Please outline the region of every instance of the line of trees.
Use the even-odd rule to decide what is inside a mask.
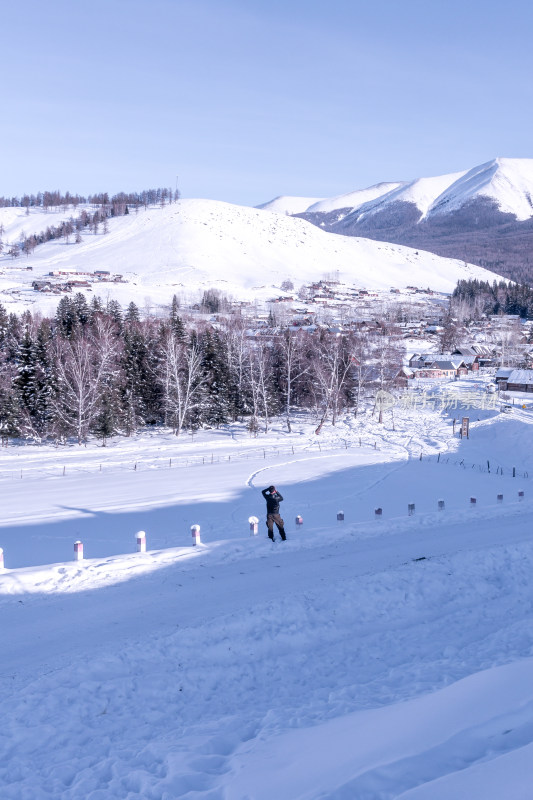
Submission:
[[[69,192],[62,194],[59,190],[39,192],[35,194],[25,194],[19,197],[0,197],[0,208],[7,207],[41,208],[46,211],[52,208],[61,208],[66,211],[69,207],[75,208],[79,205],[89,204],[101,206],[111,206],[124,204],[144,206],[170,203],[179,199],[179,192],[166,187],[161,187],[153,189],[148,189],[137,192],[120,192],[110,197],[107,192],[97,193],[88,196],[74,195]]]
[[[137,307],[131,302],[125,312],[115,300],[104,304],[96,297],[88,304],[82,293],[61,299],[54,318],[43,318],[26,311],[21,315],[9,314],[0,305],[0,435],[4,442],[13,437],[64,442],[73,437],[81,444],[91,434],[105,439],[116,434],[130,435],[146,426],[169,425],[176,435],[203,427],[215,427],[236,420],[246,421],[251,433],[269,429],[273,416],[284,415],[289,431],[295,409],[313,412],[319,433],[327,421],[334,425],[342,411],[356,414],[367,392],[391,388],[401,363],[402,353],[397,332],[384,323],[370,333],[357,331],[336,336],[319,330],[314,335],[279,332],[271,336],[249,337],[243,319],[234,315],[215,327],[204,322],[186,321],[180,315],[178,300],[174,297],[167,317],[142,319]]]

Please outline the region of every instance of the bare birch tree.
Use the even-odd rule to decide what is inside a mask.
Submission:
[[[189,344],[179,341],[170,330],[164,337],[162,352],[163,357],[159,375],[159,379],[163,392],[163,399],[166,423],[171,425],[176,436],[180,434],[198,403],[201,390],[203,385],[201,352],[195,340]]]

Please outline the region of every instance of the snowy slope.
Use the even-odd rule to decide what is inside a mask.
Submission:
[[[214,286],[236,297],[269,298],[287,277],[297,284],[308,283],[338,271],[340,280],[360,287],[375,288],[404,287],[410,284],[451,292],[459,278],[475,277],[492,280],[493,274],[483,269],[405,247],[327,233],[304,220],[261,210],[208,200],[186,200],[164,208],[153,208],[109,221],[109,233],[84,234],[82,244],[50,242],[37,248],[33,255],[12,261],[7,256],[0,260],[0,301],[12,309],[35,303],[42,308],[54,308],[58,298],[44,296],[31,290],[31,282],[53,270],[69,269],[92,273],[96,270],[106,270],[123,275],[126,283],[97,285],[94,289],[127,304],[131,299],[143,306],[148,299],[151,304],[168,303],[174,292],[197,291]]]
[[[400,188],[405,184],[399,183],[380,183],[373,186],[360,190],[319,201],[308,207],[306,211],[312,213],[317,212],[328,213],[340,209],[350,208],[355,209],[365,204],[388,195],[390,193]]]
[[[77,217],[83,208],[94,211],[94,207],[84,206],[78,206],[77,209],[70,207],[65,210],[61,208],[55,208],[45,211],[40,208],[30,208],[28,215],[25,208],[17,207],[0,207],[0,227],[3,231],[0,235],[0,240],[6,245],[18,243],[26,236],[39,233],[49,227],[57,226],[64,220]]]
[[[436,198],[430,210],[430,214],[444,214],[459,208],[467,202],[479,197],[487,198],[494,201],[501,212],[515,214],[518,220],[529,219],[533,214],[533,159],[518,159],[498,158],[472,169],[461,176]]]
[[[319,202],[321,198],[311,198],[291,196],[278,196],[272,200],[256,207],[257,208],[274,212],[288,215],[301,213],[307,210],[310,206]]]
[[[429,178],[421,178],[401,185],[396,189],[377,199],[359,206],[356,210],[359,215],[371,214],[380,211],[396,202],[405,202],[414,204],[422,214],[422,219],[426,216],[442,194],[446,190],[465,174],[463,173],[455,173]]]
[[[533,778],[532,739],[533,690],[532,629],[533,509],[530,480],[495,473],[494,467],[516,461],[533,474],[530,409],[512,417],[488,412],[472,425],[469,441],[453,438],[451,421],[426,404],[395,413],[395,424],[350,416],[323,431],[323,452],[317,452],[312,424],[297,423],[291,436],[280,428],[251,441],[244,426],[199,433],[196,443],[161,434],[111,442],[109,448],[10,447],[0,455],[1,470],[11,461],[24,471],[36,462],[69,460],[65,476],[0,476],[5,496],[0,535],[8,569],[0,574],[2,728],[0,732],[0,795],[3,800],[148,800],[272,800],[386,800],[529,800]],[[262,487],[274,482],[282,489],[289,541],[270,545],[264,533]],[[121,469],[136,452],[141,460],[211,452],[222,458],[192,467]],[[134,553],[133,533],[142,528],[147,532],[149,553]],[[461,463],[491,455],[491,475]],[[73,539],[85,541],[87,561],[71,561]],[[191,548],[189,525],[201,523],[203,546]],[[261,518],[259,537],[249,536],[247,517],[254,513]],[[290,453],[265,458],[261,448],[275,442]],[[450,464],[417,456],[448,449]],[[357,445],[360,435],[376,437],[377,448]],[[408,517],[405,503],[416,502],[416,515]],[[439,497],[447,499],[445,512],[435,510]],[[296,513],[304,515],[303,528],[293,525]],[[345,509],[345,523],[335,521],[339,507]],[[383,518],[374,519],[375,506],[383,506]],[[519,503],[516,490],[525,488],[526,498]]]

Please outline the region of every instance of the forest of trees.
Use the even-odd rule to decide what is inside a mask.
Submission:
[[[0,305],[0,435],[5,444],[9,438],[85,442],[90,434],[105,439],[116,434],[130,435],[146,426],[169,425],[177,435],[186,430],[217,426],[236,420],[246,421],[250,432],[268,431],[272,416],[282,414],[290,431],[292,415],[296,409],[313,412],[318,434],[326,421],[334,424],[340,412],[348,409],[355,415],[366,392],[391,387],[402,361],[397,332],[383,323],[370,334],[362,331],[335,336],[321,330],[312,335],[281,331],[270,336],[248,337],[243,319],[231,316],[215,327],[202,321],[186,322],[181,316],[178,301],[174,297],[167,318],[142,318],[134,302],[124,311],[115,300],[104,305],[96,296],[89,305],[82,293],[61,299],[54,318],[43,318],[28,312],[8,315]]]
[[[525,284],[510,284],[505,280],[491,282],[475,280],[460,280],[457,285],[452,295],[451,302],[452,313],[457,310],[461,310],[461,316],[469,315],[473,319],[479,319],[482,314],[511,314],[530,319],[533,319],[533,289]]]

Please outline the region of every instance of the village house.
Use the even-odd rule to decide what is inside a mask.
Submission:
[[[501,391],[528,392],[533,392],[533,370],[519,369],[512,369],[507,377],[503,378],[498,381],[499,387]]]

